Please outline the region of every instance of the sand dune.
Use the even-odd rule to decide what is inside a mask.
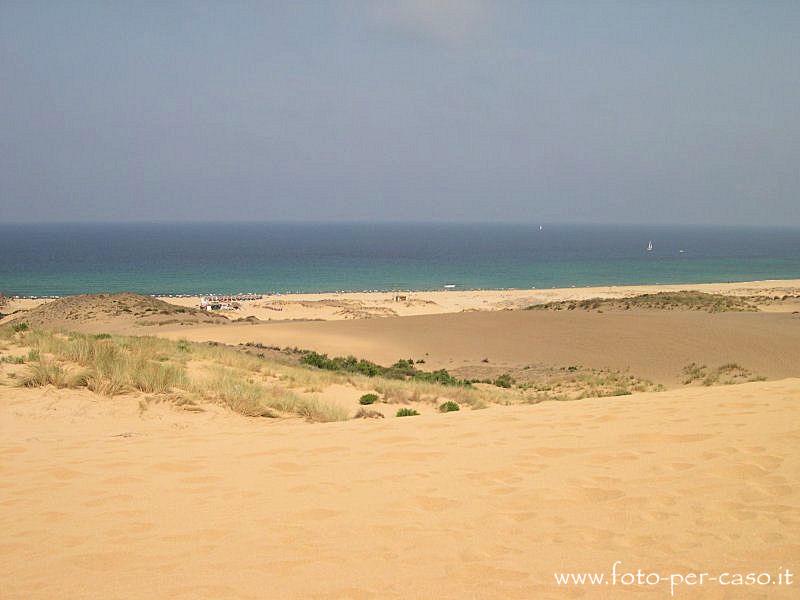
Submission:
[[[800,280],[766,280],[762,281],[725,283],[576,287],[564,288],[515,290],[444,290],[401,292],[340,292],[268,295],[259,300],[240,301],[241,310],[223,312],[232,319],[253,317],[262,320],[340,320],[394,316],[410,316],[475,311],[490,311],[522,308],[535,304],[563,301],[578,301],[593,298],[625,298],[637,295],[692,290],[708,293],[757,298],[761,310],[772,312],[789,312],[800,310]],[[44,299],[10,299],[1,312],[7,314],[19,311],[17,316],[38,306],[52,302]],[[177,307],[196,308],[200,305],[200,296],[176,298],[164,296],[159,299]]]
[[[401,357],[425,358],[425,369],[508,368],[537,363],[623,370],[673,386],[668,391],[606,398],[437,413],[433,404],[420,416],[310,425],[295,419],[244,418],[218,405],[204,403],[202,413],[179,409],[163,396],[139,393],[103,398],[84,389],[18,388],[10,377],[0,389],[0,598],[565,598],[670,597],[669,581],[645,586],[556,585],[553,573],[608,573],[617,560],[621,571],[670,574],[771,573],[800,565],[800,363],[800,316],[787,311],[714,313],[679,310],[530,311],[489,309],[476,312],[305,322],[203,324],[207,316],[156,306],[128,313],[123,306],[86,304],[67,299],[32,310],[46,325],[214,341],[304,347],[337,355],[352,354],[387,364]],[[711,387],[681,387],[680,370],[691,361],[713,366],[733,361],[775,381]],[[680,598],[797,597],[794,586],[726,587],[713,582],[675,591]],[[355,402],[362,390],[336,384],[312,393]],[[347,302],[324,306],[356,314],[363,308]],[[11,362],[2,368],[15,374],[28,367]],[[164,318],[181,322],[154,325]]]
[[[82,330],[95,331],[114,331],[134,327],[157,326],[168,324],[186,325],[193,324],[227,323],[228,319],[221,315],[208,313],[197,308],[179,306],[145,295],[124,292],[115,294],[87,294],[65,297],[35,304],[30,300],[16,308],[17,312],[6,317],[3,322],[24,322],[31,326],[78,331]],[[12,307],[17,303],[25,302],[20,300],[11,302]]]
[[[141,411],[136,398],[98,399],[87,392],[0,389],[0,528],[0,573],[3,598],[505,598],[620,597],[623,587],[555,587],[554,571],[609,571],[615,560],[625,569],[662,572],[771,571],[800,564],[800,428],[800,379],[714,388],[699,388],[619,398],[511,407],[380,421],[355,421],[317,426],[241,418],[225,413],[186,414],[160,404]],[[796,597],[797,587],[734,588],[711,585],[679,590],[678,598]],[[669,598],[669,585],[636,587],[636,597]]]
[[[297,346],[337,355],[352,354],[388,364],[402,357],[425,358],[427,368],[455,368],[489,359],[489,364],[510,367],[540,362],[558,365],[582,364],[590,367],[621,369],[669,385],[679,383],[681,368],[692,361],[713,365],[736,362],[761,375],[771,378],[800,376],[800,317],[786,313],[728,313],[712,314],[690,311],[631,311],[603,312],[498,311],[346,321],[230,325],[226,327],[160,328],[157,334],[175,338],[182,337],[198,341],[212,340],[229,343],[257,342],[280,346]]]
[[[774,312],[789,312],[800,309],[800,280],[770,280],[753,282],[693,284],[616,286],[515,290],[445,290],[401,292],[352,292],[305,294],[289,294],[269,296],[262,300],[240,302],[242,309],[230,314],[239,317],[255,317],[261,320],[341,320],[376,317],[442,314],[470,311],[490,311],[521,308],[534,304],[570,300],[583,300],[591,298],[624,298],[642,294],[673,292],[690,289],[707,293],[760,298],[762,309]],[[175,298],[163,297],[165,301],[187,307],[199,306],[200,297]],[[797,296],[782,302],[764,301],[768,298],[781,298],[786,295]]]

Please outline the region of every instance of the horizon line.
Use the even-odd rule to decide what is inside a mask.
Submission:
[[[71,225],[228,225],[403,225],[476,225],[499,226],[547,226],[551,227],[568,226],[630,227],[745,228],[800,229],[800,224],[754,223],[729,223],[631,222],[616,223],[612,222],[566,221],[559,220],[525,221],[501,220],[494,221],[466,220],[392,220],[370,219],[303,220],[287,219],[259,220],[189,219],[137,219],[125,220],[103,219],[92,220],[14,221],[0,222],[0,227],[37,225],[46,226]]]

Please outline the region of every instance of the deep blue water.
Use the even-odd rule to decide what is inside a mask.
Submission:
[[[270,292],[393,289],[439,289],[446,284],[457,284],[458,288],[536,288],[611,284],[715,282],[800,277],[800,229],[618,226],[545,225],[541,232],[537,225],[455,224],[183,224],[118,224],[0,225],[0,290],[8,295],[59,295],[89,292],[130,290],[145,293]],[[647,242],[653,239],[654,252],[646,252]]]

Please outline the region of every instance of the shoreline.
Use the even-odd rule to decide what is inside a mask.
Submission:
[[[71,296],[87,294],[111,294],[123,291],[137,293],[164,300],[186,298],[197,298],[209,296],[260,295],[264,297],[324,296],[337,295],[367,294],[408,293],[489,293],[534,292],[543,293],[570,290],[578,290],[625,288],[677,288],[684,289],[688,286],[747,286],[760,287],[767,284],[780,285],[787,285],[793,288],[800,287],[800,277],[784,279],[739,280],[667,283],[599,283],[588,285],[554,286],[548,287],[497,287],[485,288],[461,287],[457,284],[446,284],[456,286],[452,288],[443,286],[424,288],[394,288],[348,289],[313,291],[289,291],[285,292],[265,291],[212,291],[184,293],[170,293],[166,292],[146,293],[128,289],[117,292],[104,291],[98,292],[81,292],[77,294],[5,294],[6,300],[53,300]]]

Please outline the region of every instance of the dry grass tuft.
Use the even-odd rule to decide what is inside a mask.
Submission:
[[[248,416],[260,417],[264,416],[271,417],[278,416],[268,408],[264,400],[267,390],[261,385],[250,382],[229,369],[222,367],[217,367],[211,378],[194,383],[193,390],[203,398],[220,402],[236,412]]]
[[[727,363],[715,368],[709,368],[705,365],[699,365],[693,362],[685,366],[681,372],[683,377],[682,382],[686,385],[690,385],[695,383],[699,383],[705,386],[722,385],[729,385],[746,382],[762,381],[767,378],[757,375],[748,369],[736,363]]]
[[[23,387],[39,387],[50,385],[59,388],[73,388],[85,386],[86,375],[83,371],[76,373],[70,373],[64,370],[61,366],[54,362],[45,359],[32,363],[28,364],[26,373],[19,379],[18,384]]]
[[[381,418],[385,417],[381,412],[363,407],[361,407],[355,414],[353,418],[356,419]]]
[[[474,408],[483,408],[490,402],[511,403],[507,390],[447,385],[429,381],[389,379],[322,370],[299,365],[291,353],[265,357],[254,354],[247,348],[238,348],[217,344],[204,344],[149,337],[109,335],[89,335],[37,330],[13,334],[15,342],[29,349],[30,372],[20,381],[27,386],[85,387],[105,396],[137,391],[158,396],[169,401],[196,406],[195,401],[215,402],[247,416],[300,416],[310,421],[323,422],[345,420],[350,416],[346,408],[320,400],[315,393],[335,384],[351,386],[362,392],[378,392],[385,403],[426,402],[437,405],[449,401]]]

